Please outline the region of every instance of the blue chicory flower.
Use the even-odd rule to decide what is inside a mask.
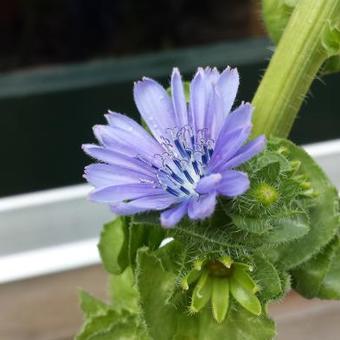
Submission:
[[[101,162],[85,167],[85,179],[96,188],[90,195],[91,200],[109,204],[113,212],[122,215],[130,215],[152,210],[161,211],[161,224],[165,227],[173,227],[187,214],[192,219],[203,219],[208,217],[214,212],[217,196],[221,195],[232,198],[242,194],[249,188],[248,174],[234,169],[264,149],[266,138],[261,136],[246,144],[251,131],[252,106],[248,103],[243,103],[230,113],[239,85],[239,76],[237,70],[228,67],[221,73],[215,68],[199,68],[190,85],[190,101],[186,102],[184,87],[179,70],[174,67],[171,78],[171,97],[159,83],[146,77],[134,84],[134,98],[138,109],[153,136],[127,116],[111,111],[105,116],[109,125],[98,125],[94,127],[94,133],[100,145],[87,144],[82,146],[87,154]]]

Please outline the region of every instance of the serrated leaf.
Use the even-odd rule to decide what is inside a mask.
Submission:
[[[277,181],[277,179],[280,173],[280,163],[276,160],[274,160],[268,164],[260,169],[260,170],[256,172],[255,176],[257,177],[255,178],[262,178],[266,180],[266,182],[272,183]]]
[[[137,220],[139,221],[137,224],[135,219],[130,223],[129,232],[129,236],[128,253],[130,265],[134,267],[136,259],[136,254],[138,249],[145,246],[152,250],[158,248],[161,242],[165,237],[165,229],[161,228],[159,224],[146,224],[140,221],[146,221],[146,217],[141,220]]]
[[[253,273],[251,273],[252,276],[256,281],[259,288],[258,296],[263,303],[279,298],[283,295],[285,291],[282,285],[281,279],[279,273],[275,267],[272,263],[262,256],[259,255],[254,257],[254,265],[255,269]]]
[[[131,267],[127,267],[123,273],[118,275],[111,274],[109,278],[109,287],[112,305],[113,309],[119,312],[126,310],[132,313],[139,313],[139,297],[138,292],[135,286],[135,281],[133,273]]]
[[[83,312],[85,317],[88,318],[101,314],[105,314],[108,310],[109,308],[110,307],[98,299],[94,297],[88,293],[82,290],[79,292],[80,304],[81,309]]]
[[[277,44],[278,43],[285,28],[287,24],[291,14],[294,8],[293,4],[289,3],[284,0],[262,0],[262,8],[263,18],[268,32],[273,41]]]
[[[114,324],[119,322],[122,317],[121,315],[114,311],[110,310],[108,310],[105,314],[96,316],[87,320],[83,326],[82,330],[80,332],[76,337],[75,339],[78,340],[89,340],[90,337],[100,332],[102,332],[106,330],[111,328]]]
[[[271,173],[271,177],[274,181],[275,179],[275,174],[276,174],[278,170],[285,171],[287,171],[290,167],[290,165],[287,159],[282,155],[274,151],[268,150],[266,150],[257,160],[257,166],[258,168],[262,168],[264,172],[262,176],[266,176],[268,173]]]
[[[309,218],[310,231],[304,236],[292,242],[280,245],[274,249],[271,255],[272,260],[278,264],[282,270],[286,270],[291,269],[310,259],[314,255],[318,253],[334,236],[339,226],[338,215],[339,211],[338,194],[336,189],[321,169],[315,162],[303,149],[296,146],[292,143],[286,140],[282,140],[281,144],[289,149],[289,154],[292,160],[297,160],[301,161],[301,172],[307,175],[312,185],[312,187],[318,194],[314,206],[310,209]]]
[[[332,258],[330,266],[322,282],[318,296],[323,299],[340,299],[340,245],[338,244],[337,248]]]
[[[176,330],[177,316],[177,312],[175,307],[171,304],[168,301],[174,290],[176,285],[176,274],[172,272],[168,272],[163,269],[160,259],[146,248],[140,248],[137,253],[137,265],[136,270],[137,284],[140,296],[140,300],[142,307],[142,313],[151,337],[158,340],[171,340]]]
[[[333,240],[315,256],[308,261],[304,263],[299,267],[291,272],[295,282],[294,287],[300,294],[308,298],[317,297],[323,280],[330,266],[332,257],[333,257],[338,242]]]
[[[100,240],[98,246],[99,251],[102,261],[104,267],[109,273],[118,274],[122,273],[125,268],[129,265],[128,252],[128,218],[120,217],[111,222],[112,223],[105,224],[103,229],[101,233]]]
[[[88,340],[128,340],[150,340],[143,329],[137,325],[135,317],[131,317],[123,321],[125,322],[120,322],[105,330],[96,333],[88,338]]]
[[[293,240],[297,240],[305,235],[310,231],[310,227],[307,223],[306,219],[304,219],[302,215],[297,214],[290,217],[284,217],[276,219],[272,219],[272,229],[264,236],[263,241],[264,242],[279,244],[288,242]]]
[[[232,215],[232,221],[238,228],[248,232],[258,234],[262,234],[272,228],[272,227],[268,220],[264,219],[246,216],[238,215]]]
[[[241,307],[231,306],[226,319],[221,323],[217,323],[213,318],[210,308],[207,308],[201,312],[195,317],[188,318],[179,322],[177,332],[173,339],[174,340],[256,340],[272,340],[275,336],[275,323],[264,315],[257,317],[253,315]]]
[[[211,311],[208,309],[204,310],[199,316],[198,325],[198,335],[191,338],[196,340],[272,340],[276,334],[274,322],[264,315],[258,316],[254,316],[243,308],[232,306],[225,321],[220,324],[213,320]]]
[[[144,224],[153,225],[159,225],[160,223],[160,213],[156,211],[153,211],[145,213],[137,214],[134,217],[133,215],[132,223],[135,224],[139,224],[146,225]]]

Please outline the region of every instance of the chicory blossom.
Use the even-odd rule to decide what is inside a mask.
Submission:
[[[190,84],[190,97],[187,103],[184,86],[179,70],[174,68],[171,77],[171,95],[156,81],[145,77],[134,84],[134,99],[137,107],[152,136],[141,126],[131,119],[119,113],[109,111],[106,117],[108,125],[98,125],[94,127],[94,133],[100,145],[87,144],[82,146],[87,154],[100,162],[86,166],[84,176],[95,189],[89,196],[94,201],[109,204],[113,212],[120,215],[131,215],[152,210],[162,211],[160,217],[163,227],[173,227],[186,215],[195,220],[208,218],[214,211],[218,194],[231,198],[243,194],[249,187],[248,174],[234,169],[264,149],[266,140],[263,135],[246,144],[252,128],[252,107],[250,103],[243,103],[230,113],[239,85],[239,76],[237,70],[228,67],[221,73],[215,68],[199,68]]]

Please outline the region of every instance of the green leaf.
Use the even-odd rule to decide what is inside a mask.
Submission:
[[[277,176],[279,171],[287,171],[290,167],[289,161],[285,157],[279,153],[275,151],[269,150],[267,149],[261,154],[256,158],[256,168],[260,169],[254,175],[257,177],[262,177],[266,178],[267,174],[269,177],[274,182]],[[269,143],[273,142],[270,138]],[[271,148],[271,145],[267,146]]]
[[[89,338],[99,332],[103,332],[107,329],[111,328],[114,324],[119,322],[121,318],[121,315],[114,311],[110,310],[108,310],[105,314],[96,316],[87,320],[79,334],[76,336],[76,340],[89,340]]]
[[[126,310],[132,313],[138,313],[139,311],[138,301],[139,297],[138,292],[135,286],[135,281],[133,273],[131,267],[127,267],[123,273],[118,275],[110,274],[109,281],[109,287],[112,304],[112,308],[119,312]]]
[[[278,161],[274,158],[272,161],[262,168],[256,172],[255,176],[258,178],[264,179],[267,183],[267,181],[270,183],[276,182],[280,173],[280,162]],[[280,155],[276,155],[278,154],[273,153],[272,158],[275,154],[275,157],[283,157]]]
[[[334,236],[339,226],[339,222],[338,218],[339,210],[338,194],[336,189],[321,169],[315,162],[303,149],[296,146],[292,143],[286,140],[282,140],[281,144],[289,149],[289,155],[292,160],[299,160],[301,163],[301,173],[307,175],[311,183],[312,187],[319,195],[315,199],[315,203],[310,210],[309,215],[309,219],[310,231],[304,236],[294,241],[283,244],[274,249],[270,255],[271,259],[283,270],[291,269],[303,263],[319,252]]]
[[[153,225],[158,225],[159,227],[160,221],[160,213],[156,211],[152,211],[152,212],[137,214],[134,216],[133,217],[132,222],[133,224],[137,224],[146,225],[144,224]]]
[[[232,215],[232,221],[238,228],[243,230],[249,232],[257,234],[262,234],[272,228],[272,227],[268,220],[266,219],[252,217],[240,215]]]
[[[272,219],[272,224],[273,228],[264,236],[263,242],[273,243],[277,244],[284,243],[301,238],[309,232],[310,228],[304,215],[296,214],[289,217],[276,218]]]
[[[338,244],[332,258],[330,265],[326,274],[322,282],[318,296],[323,299],[340,299],[340,243],[338,240]]]
[[[285,292],[284,287],[282,287],[281,279],[279,274],[277,270],[274,265],[263,256],[259,255],[254,257],[254,265],[255,269],[251,274],[254,279],[259,287],[258,295],[260,300],[264,303],[281,297]]]
[[[169,299],[172,294],[176,284],[176,274],[172,272],[168,272],[163,269],[160,259],[146,248],[140,248],[137,253],[137,263],[136,272],[137,284],[140,296],[140,300],[142,307],[142,313],[151,337],[158,340],[171,340],[176,330],[177,318],[177,313],[175,306],[169,303]]]
[[[331,242],[314,257],[296,269],[292,271],[294,279],[294,289],[298,291],[302,295],[308,298],[312,298],[317,297],[327,299],[340,299],[340,268],[339,264],[340,256],[340,242],[338,237],[336,236]]]
[[[136,317],[131,317],[124,321],[125,322],[120,322],[107,329],[98,332],[88,338],[88,340],[128,340],[150,340],[146,333],[136,322]]]
[[[88,293],[82,290],[79,292],[80,304],[81,309],[83,312],[85,317],[88,318],[95,316],[99,314],[105,314],[108,310],[109,308],[110,307],[98,299],[94,297]]]
[[[111,222],[112,223],[105,224],[103,230],[102,230],[98,247],[103,264],[105,268],[109,273],[118,274],[122,273],[123,271],[129,264],[127,253],[128,249],[128,219],[126,218],[120,217]]]
[[[149,218],[151,215],[144,214],[144,217],[139,216],[138,219],[134,218],[134,220],[130,223],[129,234],[128,255],[130,264],[133,268],[135,266],[137,250],[140,248],[145,246],[153,250],[158,248],[161,242],[165,237],[165,229],[161,228],[158,220],[157,224],[148,224],[145,222],[151,223]]]
[[[241,307],[231,306],[227,317],[223,323],[217,323],[212,317],[211,311],[207,308],[199,315],[196,334],[190,338],[187,339],[194,340],[239,340],[272,340],[276,334],[274,322],[266,317],[265,315],[255,316],[243,308]],[[180,337],[175,339],[185,339]]]
[[[263,18],[268,32],[273,41],[277,44],[278,43],[285,28],[293,11],[296,0],[292,3],[291,1],[281,0],[262,0],[262,8]]]

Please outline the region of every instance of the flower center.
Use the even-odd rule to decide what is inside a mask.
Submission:
[[[185,198],[191,196],[199,196],[195,190],[196,186],[199,181],[206,173],[206,167],[212,155],[213,151],[214,141],[207,137],[208,133],[207,129],[199,130],[195,136],[190,126],[186,126],[180,129],[168,129],[168,133],[169,137],[162,136],[162,145],[165,150],[163,154],[154,155],[159,165],[157,168],[157,177],[159,185],[166,191],[175,196],[181,198]]]

